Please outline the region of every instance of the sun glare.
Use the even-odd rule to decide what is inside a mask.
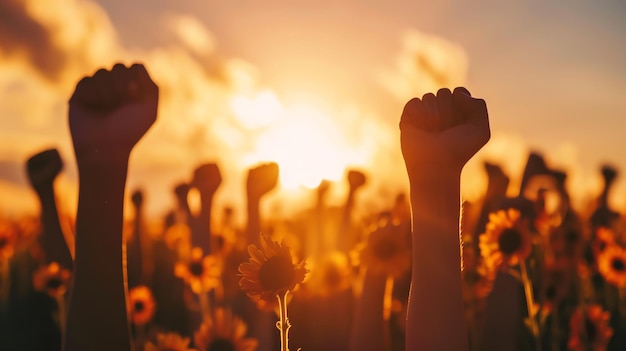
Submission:
[[[284,109],[281,103],[275,94],[271,91],[265,90],[252,97],[239,95],[232,98],[231,105],[234,115],[238,122],[247,128],[256,129],[269,126],[279,121],[284,113]]]
[[[231,102],[231,106],[238,121],[252,132],[256,140],[256,150],[248,159],[251,163],[272,161],[278,163],[280,168],[280,185],[286,189],[295,189],[303,187],[312,189],[316,187],[324,180],[339,180],[342,176],[347,163],[347,148],[339,130],[328,113],[307,104],[295,104],[283,106],[275,94],[268,90],[252,97],[235,97]]]

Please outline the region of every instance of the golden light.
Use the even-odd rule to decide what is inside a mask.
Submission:
[[[281,103],[274,93],[268,90],[265,90],[252,97],[238,95],[232,98],[230,104],[235,117],[239,123],[248,128],[255,129],[268,126],[275,123],[280,120],[284,112],[284,109]]]
[[[272,161],[278,163],[280,168],[280,183],[283,188],[290,189],[295,189],[300,187],[315,188],[324,180],[339,180],[342,176],[348,161],[348,148],[337,125],[334,124],[330,115],[310,105],[298,104],[283,107],[272,92],[265,92],[251,99],[240,97],[233,99],[232,106],[236,116],[240,122],[250,127],[265,127],[256,136],[256,149],[253,155],[248,156],[249,163]]]

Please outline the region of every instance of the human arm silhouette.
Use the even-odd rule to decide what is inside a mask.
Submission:
[[[200,211],[197,217],[193,218],[193,224],[191,227],[191,241],[193,247],[201,247],[206,255],[211,252],[210,242],[211,244],[211,214],[214,195],[223,180],[217,163],[208,163],[200,166],[194,171],[194,175],[191,186],[199,190],[201,205]]]
[[[40,205],[42,230],[39,240],[41,246],[45,254],[45,263],[56,262],[64,268],[71,270],[73,266],[73,260],[60,223],[54,188],[54,181],[61,171],[63,167],[63,162],[57,149],[49,149],[36,154],[29,158],[26,166],[29,180],[38,197]]]
[[[77,85],[74,93],[69,102],[69,122],[79,174],[79,194],[76,224],[76,251],[74,280],[69,305],[64,350],[69,351],[98,350],[117,351],[132,350],[126,307],[126,282],[124,276],[123,240],[122,236],[124,195],[129,157],[133,148],[156,120],[158,99],[158,88],[142,64],[134,64],[129,68],[117,63],[112,70],[99,69],[93,76],[83,78]]]
[[[248,244],[258,244],[261,227],[260,218],[260,199],[277,186],[279,170],[278,164],[274,163],[265,163],[250,169],[248,173],[246,185],[247,209],[247,224],[246,235]]]
[[[410,193],[412,212],[412,281],[407,312],[406,351],[465,351],[469,349],[462,297],[459,221],[460,203],[460,177],[463,166],[490,139],[490,132],[487,109],[484,100],[472,98],[468,90],[457,87],[452,93],[447,89],[440,89],[435,96],[431,93],[424,95],[422,99],[414,98],[407,103],[400,120],[401,146],[410,183]]]

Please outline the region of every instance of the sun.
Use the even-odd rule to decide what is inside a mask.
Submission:
[[[286,105],[282,103],[272,91],[267,90],[250,97],[236,96],[231,101],[231,107],[237,121],[249,130],[256,139],[254,152],[248,157],[249,163],[273,161],[280,166],[280,186],[285,189],[316,188],[324,180],[335,181],[340,180],[349,162],[349,148],[339,127],[333,119],[332,114],[322,110],[311,103],[301,102]]]

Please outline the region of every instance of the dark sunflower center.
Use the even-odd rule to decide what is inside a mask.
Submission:
[[[522,237],[520,232],[514,229],[508,228],[503,230],[498,240],[498,244],[500,249],[503,254],[507,255],[511,255],[521,248],[522,241]]]
[[[207,351],[235,351],[235,346],[233,342],[231,340],[223,338],[218,338],[214,340],[213,340],[207,348]]]
[[[2,237],[1,239],[0,237],[0,249],[4,248],[8,243],[8,240],[6,238]]]
[[[397,252],[398,248],[394,242],[390,240],[382,240],[374,245],[374,252],[377,258],[384,260],[387,260],[393,257]]]
[[[57,289],[62,286],[63,282],[59,279],[55,277],[52,277],[46,281],[46,287],[50,289]]]
[[[145,308],[146,307],[144,303],[145,302],[140,301],[136,301],[134,304],[134,311],[137,312],[142,312]]]
[[[264,290],[276,290],[289,287],[293,282],[295,275],[294,269],[290,259],[284,256],[272,256],[261,266],[259,273],[259,281]]]
[[[587,337],[588,341],[591,343],[596,339],[597,333],[597,329],[595,325],[589,318],[585,318],[585,330]]]
[[[611,263],[612,268],[617,271],[622,272],[626,271],[626,266],[625,261],[619,258],[614,258]]]
[[[198,277],[202,276],[202,275],[204,271],[204,267],[201,262],[193,262],[189,264],[189,272],[194,276]]]

